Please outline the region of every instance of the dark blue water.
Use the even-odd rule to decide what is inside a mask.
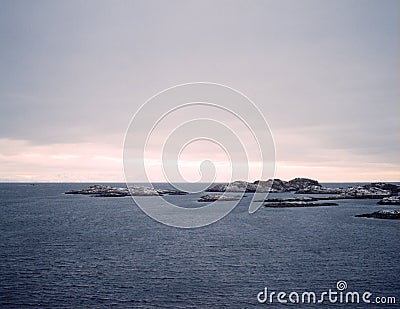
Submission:
[[[375,295],[397,297],[397,307],[400,300],[400,221],[357,218],[353,216],[389,207],[377,206],[375,200],[355,200],[339,201],[340,206],[336,207],[270,209],[262,208],[252,215],[247,212],[249,197],[244,199],[227,217],[210,226],[192,230],[183,230],[164,226],[147,217],[133,202],[131,198],[100,198],[62,194],[66,190],[84,188],[87,184],[0,184],[0,304],[4,307],[102,307],[111,306],[145,308],[228,308],[274,307],[270,304],[258,304],[256,294],[266,287],[275,291],[322,291],[336,288],[337,280],[345,280],[352,291],[370,291]],[[195,205],[196,195],[167,197]],[[373,304],[345,307],[374,308]],[[378,308],[385,308],[389,305],[374,305]]]

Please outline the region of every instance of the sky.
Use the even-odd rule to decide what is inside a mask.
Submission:
[[[28,181],[69,182],[124,181],[122,157],[125,132],[133,115],[143,103],[158,92],[178,84],[201,81],[223,84],[241,91],[256,104],[267,120],[275,141],[276,178],[310,177],[323,181],[400,181],[400,124],[400,2],[395,0],[281,1],[238,1],[234,0],[202,1],[44,1],[0,0],[0,181]],[[195,168],[186,170],[188,178],[195,179],[201,157],[194,146],[181,161]],[[216,178],[220,181],[227,180],[224,172]],[[153,179],[163,181],[162,175],[155,173]],[[217,156],[223,164],[224,156]]]

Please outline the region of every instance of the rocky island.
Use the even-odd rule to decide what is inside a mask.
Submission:
[[[400,205],[400,196],[391,196],[389,197],[385,197],[378,202],[377,204],[382,205]]]
[[[299,190],[294,193],[299,194],[337,194],[337,199],[374,199],[383,198],[391,195],[392,193],[391,191],[383,189],[379,186],[375,186],[372,184],[367,184],[369,185],[351,187],[347,188],[330,188],[319,186],[312,186],[305,188]]]
[[[392,219],[399,220],[400,218],[400,211],[398,210],[381,210],[379,211],[367,214],[356,215],[355,217],[378,218],[376,219]]]
[[[325,200],[336,199],[331,197],[317,198],[305,196],[300,197],[280,198],[272,198],[266,199],[261,201],[265,202],[264,207],[271,208],[278,208],[283,207],[281,208],[294,207],[308,207],[329,206],[338,206],[338,204],[333,202],[319,202],[319,200]],[[255,202],[260,202],[259,200]]]
[[[239,181],[235,181],[231,183],[214,185],[207,189],[206,192],[221,193],[225,192],[256,193],[268,193],[266,192],[278,193],[291,192],[299,196],[284,198],[268,198],[264,200],[259,200],[255,202],[264,202],[264,206],[273,208],[282,207],[306,207],[329,206],[337,206],[337,204],[331,201],[342,199],[380,199],[376,204],[385,205],[400,205],[400,186],[395,184],[381,183],[372,183],[360,186],[356,186],[345,188],[336,188],[324,187],[316,180],[305,178],[295,178],[288,181],[278,179],[260,180],[253,182]],[[170,189],[157,189],[150,187],[139,186],[125,187],[115,187],[98,184],[92,185],[85,189],[65,192],[65,194],[80,194],[101,197],[149,196],[178,195],[184,195],[188,192]],[[241,196],[228,196],[220,194],[209,194],[201,197],[197,202],[233,201],[241,199]],[[300,196],[301,194],[314,195],[312,196]]]
[[[296,194],[307,194],[318,195],[329,194],[329,197],[319,197],[315,200],[330,199],[383,199],[380,203],[385,204],[397,205],[399,198],[397,197],[400,192],[400,185],[381,183],[372,183],[360,186],[356,186],[345,188],[336,188],[324,187],[316,180],[305,178],[296,178],[288,181],[284,181],[279,179],[271,179],[264,181],[259,180],[254,182],[238,181],[226,184],[218,184],[207,189],[206,192],[245,192],[258,193],[269,192],[273,193],[292,192]]]
[[[140,186],[128,187],[119,188],[121,187],[114,187],[97,184],[98,185],[92,185],[85,189],[79,190],[73,190],[65,192],[65,194],[77,194],[88,195],[98,197],[115,197],[138,196],[152,196],[175,195],[184,195],[189,193],[177,190],[156,189],[148,187]]]
[[[276,202],[268,203],[264,204],[264,207],[271,208],[279,208],[298,207],[311,207],[330,206],[338,206],[338,204],[337,203],[329,202],[316,202],[298,201],[291,201],[287,202]]]
[[[278,179],[270,179],[265,181],[261,180],[258,180],[253,183],[244,181],[235,181],[231,183],[225,184],[218,184],[207,189],[206,192],[246,192],[253,193],[257,192],[261,193],[272,192],[286,192],[297,191],[301,189],[307,188],[311,186],[321,186],[318,181],[306,178],[296,178],[289,181],[285,181]]]
[[[239,196],[227,196],[216,194],[212,194],[208,195],[201,196],[201,198],[197,200],[199,201],[197,202],[207,202],[224,201],[236,201],[241,199],[243,197]]]

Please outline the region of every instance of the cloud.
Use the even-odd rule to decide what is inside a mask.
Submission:
[[[121,151],[124,134],[132,115],[152,95],[173,85],[193,81],[212,81],[228,85],[242,91],[254,101],[265,115],[275,136],[278,158],[288,166],[340,166],[344,160],[360,172],[367,168],[377,170],[369,164],[376,164],[388,178],[389,169],[399,169],[399,136],[400,56],[400,4],[396,1],[374,2],[344,1],[326,2],[305,0],[296,2],[280,1],[191,1],[145,2],[123,1],[112,3],[99,1],[94,7],[90,2],[72,1],[3,2],[0,11],[0,68],[0,139],[7,142],[1,152],[8,168],[0,173],[2,179],[13,179],[12,169],[24,176],[23,170],[35,169],[32,173],[41,179],[60,179],[38,161],[23,159],[21,153],[37,153],[48,156],[86,156],[87,147],[93,147],[93,156],[115,158],[114,150]],[[76,170],[75,178],[96,177],[95,166],[102,167],[98,158],[85,167],[73,158],[63,160],[52,157],[59,170]],[[119,172],[110,170],[101,178],[119,177]],[[68,144],[75,152],[61,152]],[[354,175],[354,170],[342,171]],[[292,176],[299,170],[293,169]]]
[[[0,181],[93,181],[123,181],[122,160],[122,154],[119,148],[112,148],[108,145],[87,143],[69,144],[35,145],[24,141],[0,139],[0,164],[2,168],[0,176]]]

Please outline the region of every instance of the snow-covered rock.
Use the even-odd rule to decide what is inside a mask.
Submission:
[[[158,196],[167,194],[170,195],[178,195],[187,194],[186,192],[175,190],[168,190],[155,189],[150,187],[140,186],[133,186],[128,188],[122,187],[124,188],[107,186],[97,184],[99,185],[92,185],[85,189],[79,190],[73,190],[65,192],[65,194],[78,194],[89,195],[99,197],[123,197],[132,195],[133,196]]]
[[[356,217],[379,218],[377,219],[395,219],[399,220],[400,218],[400,211],[398,210],[381,210],[379,211],[367,214],[356,215]]]
[[[390,197],[385,197],[376,204],[385,205],[400,205],[400,196],[392,196]]]
[[[131,195],[136,196],[156,196],[160,195],[156,189],[148,187],[140,186],[138,187],[129,187],[129,191]]]
[[[338,188],[331,188],[313,185],[297,190],[296,193],[297,194],[340,194],[344,192],[344,189]]]
[[[264,207],[271,208],[278,208],[297,207],[310,207],[329,206],[338,206],[338,204],[333,202],[319,202],[299,201],[285,201],[283,202],[276,202],[268,203],[264,204]]]
[[[369,185],[351,187],[347,188],[330,188],[319,186],[310,186],[306,188],[298,190],[296,193],[299,194],[338,194],[337,198],[346,199],[364,199],[362,198],[376,199],[390,196],[393,193],[389,190],[385,190],[380,186],[376,187],[371,184],[367,184]]]
[[[294,191],[308,187],[312,185],[318,187],[322,186],[318,182],[318,181],[306,178],[296,178],[289,181],[285,181],[278,179],[258,180],[252,183],[244,181],[235,181],[231,183],[227,184],[218,184],[206,190],[208,192],[258,192],[262,193],[267,192],[283,192]]]
[[[103,185],[98,184],[96,185],[92,185],[85,189],[79,190],[73,190],[65,192],[65,194],[77,194],[90,195],[102,197],[121,197],[128,196],[129,192],[127,188],[119,188]]]
[[[373,187],[368,185],[366,186],[359,186],[347,188],[341,193],[341,196],[345,198],[381,198],[386,197],[391,195],[391,192],[377,187]]]
[[[236,201],[241,199],[241,196],[227,196],[215,194],[211,194],[209,195],[205,195],[201,197],[198,201],[199,202],[207,202],[224,201]]]

